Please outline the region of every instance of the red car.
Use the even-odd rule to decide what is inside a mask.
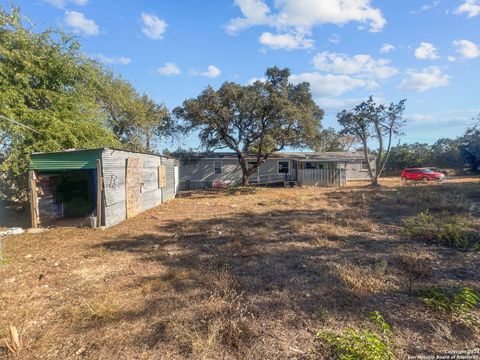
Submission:
[[[445,175],[441,172],[437,171],[427,168],[407,168],[402,171],[401,175],[401,179],[403,183],[405,183],[410,180],[427,182],[430,181],[445,181]]]

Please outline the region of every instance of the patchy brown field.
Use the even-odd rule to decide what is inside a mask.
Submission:
[[[407,239],[402,231],[402,219],[427,209],[433,213],[466,215],[477,226],[480,186],[477,179],[463,180],[446,184],[400,187],[397,181],[386,181],[384,187],[373,190],[358,182],[345,188],[246,189],[235,191],[210,191],[190,193],[107,230],[59,228],[42,233],[9,237],[4,240],[7,259],[0,268],[0,358],[10,356],[4,341],[12,347],[8,325],[16,326],[20,334],[18,357],[24,359],[317,359],[332,357],[324,343],[316,336],[318,330],[340,333],[347,328],[371,329],[370,312],[379,311],[392,328],[392,348],[398,358],[456,349],[472,349],[480,345],[479,308],[473,310],[468,321],[429,309],[419,294],[430,284],[452,289],[467,287],[480,289],[480,254],[479,250],[462,251],[422,241]]]

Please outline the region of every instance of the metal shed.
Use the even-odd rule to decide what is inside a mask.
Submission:
[[[85,149],[46,153],[35,153],[31,155],[29,179],[32,221],[32,227],[62,223],[73,225],[111,226],[167,201],[175,197],[178,192],[179,183],[178,174],[178,163],[174,158],[157,155],[110,148]]]

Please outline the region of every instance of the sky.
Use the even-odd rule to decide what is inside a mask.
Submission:
[[[379,102],[389,103],[407,99],[405,115],[407,123],[402,143],[424,142],[432,143],[440,137],[457,137],[475,123],[474,119],[480,111],[480,0],[414,0],[402,1],[382,0],[176,0],[13,0],[40,30],[55,26],[77,36],[85,53],[101,62],[129,81],[139,90],[171,109],[189,98],[196,97],[208,85],[218,88],[224,81],[234,81],[243,84],[262,78],[267,68],[272,66],[287,67],[292,71],[291,82],[308,81],[317,104],[326,111],[322,126],[338,128],[336,114],[343,109],[349,109],[372,95]],[[185,148],[198,146],[198,140],[193,136],[166,146],[173,149],[180,145]],[[11,0],[0,0],[3,7],[8,8]]]

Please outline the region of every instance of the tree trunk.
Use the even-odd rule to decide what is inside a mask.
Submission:
[[[364,138],[362,138],[363,149],[365,160],[367,165],[368,173],[370,177],[372,186],[377,186],[378,184],[377,175],[376,177],[377,172],[376,171],[374,175],[373,173],[370,164],[368,151],[367,140]]]
[[[376,173],[379,178],[384,169],[388,161],[390,153],[391,147],[392,136],[393,136],[392,132],[392,128],[390,128],[389,131],[389,137],[388,146],[382,163],[381,161],[379,165],[377,168],[377,172]]]
[[[242,186],[248,186],[249,175],[245,173],[242,173]]]
[[[242,186],[246,186],[248,185],[248,181],[251,174],[248,169],[247,167],[247,163],[242,153],[238,152],[237,153],[238,160],[242,171]]]

